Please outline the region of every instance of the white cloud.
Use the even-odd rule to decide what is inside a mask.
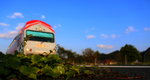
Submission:
[[[126,35],[127,34],[131,32],[135,32],[136,31],[134,27],[133,26],[129,26],[125,31]]]
[[[61,24],[58,24],[53,26],[55,28],[62,27],[62,25]]]
[[[95,29],[96,28],[92,27],[90,28],[86,30],[85,29],[85,33],[89,33],[94,31]]]
[[[147,27],[145,27],[144,30],[145,31],[150,31],[150,26],[149,28]]]
[[[90,39],[92,39],[96,37],[93,35],[89,35],[85,38]]]
[[[0,22],[0,26],[9,26],[9,24],[4,23]]]
[[[2,34],[0,32],[0,38],[14,38],[17,34],[19,32],[15,31],[10,31],[10,32]]]
[[[106,34],[101,34],[101,37],[103,38],[107,38],[110,37]]]
[[[15,30],[10,31],[6,33],[0,33],[0,38],[14,38],[18,33],[22,27],[23,27],[24,23],[20,23],[16,26]]]
[[[99,48],[106,49],[110,49],[114,47],[111,45],[105,45],[101,44],[96,46]]]
[[[16,30],[21,30],[25,24],[26,23],[19,23],[17,27],[16,26]]]
[[[119,36],[115,34],[109,34],[111,35],[105,34],[101,34],[101,37],[104,38],[117,38]]]
[[[112,38],[116,38],[119,37],[115,34],[111,34],[110,37]]]
[[[23,18],[24,17],[22,13],[18,12],[14,12],[11,16],[8,17],[13,18]]]
[[[45,19],[46,18],[45,15],[41,15],[41,19]]]

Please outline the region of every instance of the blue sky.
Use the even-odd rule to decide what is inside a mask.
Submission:
[[[142,51],[150,47],[150,36],[149,38],[150,32],[150,1],[148,0],[1,0],[0,7],[0,51],[1,51],[5,52],[8,46],[11,42],[19,30],[27,21],[32,20],[40,20],[44,21],[52,26],[56,32],[56,39],[57,43],[66,48],[81,53],[83,49],[87,48],[91,48],[95,50],[98,50],[103,53],[108,53],[116,50],[120,50],[120,48],[126,44],[131,44],[135,46],[138,50]]]

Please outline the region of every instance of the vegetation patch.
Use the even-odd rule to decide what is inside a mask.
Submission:
[[[78,80],[87,79],[95,79],[93,80],[100,79],[123,79],[131,77],[130,78],[133,79],[137,78],[141,78],[144,76],[132,76],[130,77],[129,75],[119,73],[115,72],[112,72],[110,69],[106,68],[91,67],[91,68],[75,66],[68,63],[63,62],[63,61],[59,56],[55,54],[49,55],[29,55],[27,56],[23,54],[18,54],[12,55],[6,54],[6,55],[1,53],[0,56],[0,80],[65,80],[80,79]]]

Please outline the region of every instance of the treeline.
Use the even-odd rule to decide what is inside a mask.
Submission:
[[[66,49],[63,47],[58,45],[57,54],[65,61],[72,64],[84,64],[88,65],[90,64],[95,65],[99,65],[99,64],[103,65],[108,64],[137,64],[150,63],[150,48],[149,48],[146,50],[142,52],[138,51],[137,48],[132,45],[128,44],[127,44],[124,46],[120,48],[122,49],[118,50],[117,50],[108,54],[102,53],[98,51],[95,51],[90,48],[87,48],[83,50],[81,54],[76,53],[71,50]]]
[[[59,45],[57,45],[57,53],[61,59],[62,58],[65,62],[72,64],[78,64],[83,65],[81,64],[90,65],[88,64],[96,65],[100,65],[117,64],[150,64],[150,47],[146,50],[142,52],[140,52],[137,48],[132,45],[128,44],[127,44],[124,46],[120,48],[122,49],[118,50],[117,50],[107,54],[105,53],[100,53],[102,52],[92,50],[91,48],[87,48],[83,50],[81,54],[76,53],[71,50],[66,49],[63,47]],[[3,54],[1,51],[0,53]]]

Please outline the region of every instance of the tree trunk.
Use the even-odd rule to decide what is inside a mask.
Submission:
[[[97,58],[95,58],[94,63],[96,66],[97,62]]]
[[[125,55],[125,64],[127,64],[127,55]]]

